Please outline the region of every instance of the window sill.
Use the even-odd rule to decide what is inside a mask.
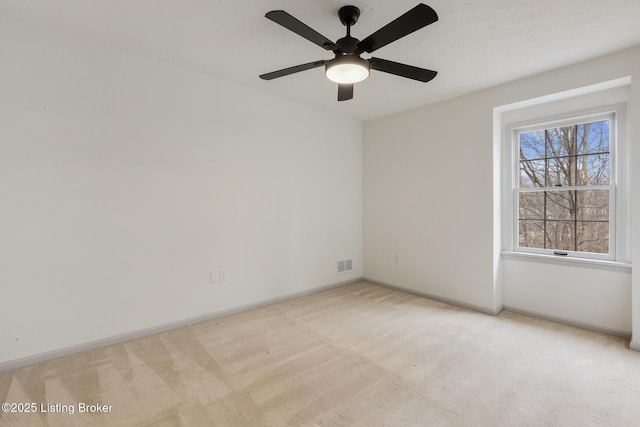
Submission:
[[[502,251],[501,254],[504,258],[518,259],[527,261],[551,264],[571,265],[620,271],[626,271],[630,272],[632,267],[630,263],[611,261],[579,258],[567,256],[568,257],[561,257],[552,255],[507,251]]]

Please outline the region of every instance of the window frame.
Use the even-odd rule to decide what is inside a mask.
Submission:
[[[626,219],[623,208],[628,205],[628,201],[622,199],[628,194],[624,191],[625,175],[625,166],[623,162],[626,156],[626,102],[613,105],[605,106],[519,123],[507,125],[510,144],[511,197],[512,201],[510,214],[512,225],[510,246],[513,253],[536,255],[544,255],[561,259],[575,259],[625,262],[628,255],[625,250],[626,246],[623,233],[628,231],[626,225]],[[519,188],[520,176],[520,146],[519,135],[523,133],[579,124],[595,121],[609,119],[609,164],[610,170],[609,185],[597,185],[565,187],[558,191],[589,189],[605,189],[609,191],[609,253],[605,254],[554,249],[523,247],[519,246],[519,195],[523,192],[539,192],[559,189],[548,187],[542,187],[534,189],[523,189]],[[558,255],[557,252],[566,253],[567,255]]]

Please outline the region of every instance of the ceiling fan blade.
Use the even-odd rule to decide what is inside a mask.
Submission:
[[[372,69],[419,81],[423,82],[427,82],[433,79],[437,75],[436,71],[421,68],[373,57],[369,59],[371,69]]]
[[[283,10],[275,10],[267,13],[265,17],[295,33],[317,45],[327,50],[336,50],[337,46],[330,40]]]
[[[437,13],[430,7],[421,3],[401,16],[358,43],[356,55],[366,51],[370,53],[415,31],[437,21],[438,17]]]
[[[353,93],[354,85],[352,84],[339,84],[338,89],[338,101],[345,101],[353,98]]]
[[[303,71],[319,67],[324,66],[327,61],[325,60],[321,60],[312,62],[291,67],[268,73],[260,75],[259,77],[264,80],[270,80]]]

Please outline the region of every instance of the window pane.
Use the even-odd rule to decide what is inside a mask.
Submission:
[[[519,195],[519,247],[545,248],[555,250],[578,251],[600,253],[609,253],[609,189],[594,189],[592,190],[570,190],[523,192]]]
[[[572,157],[553,158],[547,159],[547,163],[546,186],[550,187],[563,186],[569,186],[573,185],[575,170],[575,157],[571,156]]]
[[[545,187],[545,160],[541,160],[522,160],[520,163],[520,180],[519,184],[520,188]]]
[[[519,219],[544,219],[544,192],[524,192],[519,194]]]
[[[576,154],[576,149],[575,126],[569,126],[565,127],[546,129],[546,144],[547,150],[546,157],[562,157]]]
[[[521,133],[519,138],[520,154],[520,160],[524,160],[541,159],[545,158],[545,132],[543,130],[533,132]]]
[[[519,220],[519,247],[540,248],[544,248],[544,221],[536,220]]]
[[[578,222],[578,234],[577,251],[599,253],[605,254],[609,253],[609,222]]]
[[[598,153],[609,152],[609,120],[603,120],[595,122],[581,124],[577,126],[577,150],[576,154],[582,155],[583,154]]]
[[[547,192],[547,200],[546,213],[545,217],[548,219],[559,220],[570,220],[574,219],[576,205],[575,198],[575,191],[559,191],[557,192]]]
[[[551,249],[571,251],[575,251],[575,223],[572,221],[546,221],[546,230],[545,237],[547,244],[547,248]]]
[[[582,155],[577,157],[577,178],[576,185],[608,185],[610,181],[610,160],[608,152],[603,154]]]
[[[577,220],[604,221],[609,221],[609,190],[599,190],[583,190],[577,191]]]

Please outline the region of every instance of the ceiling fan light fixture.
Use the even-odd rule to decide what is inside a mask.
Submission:
[[[368,36],[361,41],[351,36],[351,27],[357,22],[360,15],[360,9],[351,5],[341,7],[338,12],[339,21],[346,27],[346,36],[338,39],[335,43],[283,10],[274,10],[266,13],[265,17],[279,25],[293,32],[327,51],[333,51],[335,57],[330,60],[323,59],[259,75],[262,80],[269,80],[324,66],[327,79],[338,84],[338,101],[345,101],[353,98],[354,84],[367,79],[371,69],[422,82],[428,82],[437,76],[435,71],[373,57],[364,60],[359,56],[365,52],[369,54],[426,26],[438,21],[438,14],[426,4],[420,3],[415,7]]]
[[[353,84],[364,80],[370,75],[370,66],[368,61],[357,56],[349,55],[341,55],[326,63],[325,75],[330,80],[336,83],[343,84]]]

